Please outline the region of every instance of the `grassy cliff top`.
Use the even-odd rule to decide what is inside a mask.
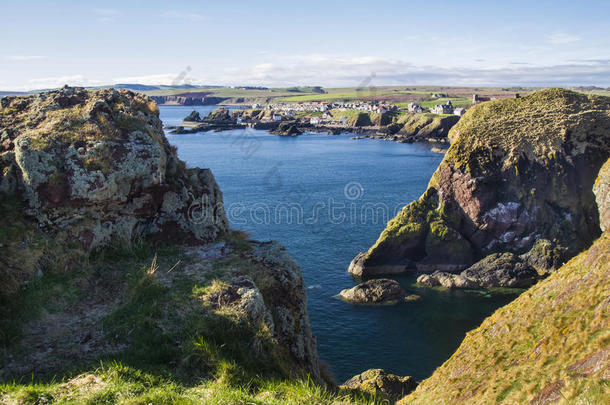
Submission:
[[[564,146],[568,140],[578,151],[588,144],[603,143],[607,144],[610,137],[610,97],[583,94],[559,88],[553,88],[536,92],[521,98],[505,99],[482,103],[471,108],[450,132],[450,139],[454,142],[445,159],[452,161],[459,167],[472,165],[472,153],[477,153],[476,159],[480,167],[484,167],[495,155],[504,154],[504,167],[510,167],[523,157],[531,161],[543,162],[566,153]]]
[[[609,302],[610,274],[608,263],[610,258],[610,235],[606,232],[590,249],[580,254],[546,279],[525,292],[516,300],[492,314],[476,329],[468,333],[458,350],[408,397],[403,403],[494,403],[502,401],[509,403],[548,403],[560,400],[564,403],[608,403],[610,388],[608,384],[610,356]]]

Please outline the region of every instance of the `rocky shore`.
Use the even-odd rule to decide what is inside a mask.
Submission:
[[[237,110],[229,115],[228,110],[222,107],[205,117],[201,117],[192,114],[185,118],[181,126],[165,128],[176,134],[181,134],[249,128],[267,130],[274,134],[282,136],[297,136],[305,132],[313,132],[333,134],[349,133],[358,134],[351,139],[361,139],[370,138],[388,140],[402,143],[425,142],[445,145],[449,144],[448,135],[449,131],[460,119],[456,116],[441,116],[433,114],[410,114],[400,122],[396,116],[388,115],[387,119],[370,120],[367,113],[360,113],[366,116],[365,120],[353,120],[346,123],[330,123],[312,124],[310,118],[299,118],[282,116],[282,120],[274,120],[275,113],[270,110]]]

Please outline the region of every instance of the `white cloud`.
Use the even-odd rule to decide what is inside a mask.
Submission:
[[[547,42],[552,45],[563,45],[576,42],[582,40],[579,36],[571,34],[560,32],[555,32],[548,36]]]
[[[177,73],[161,73],[159,74],[145,75],[141,76],[119,77],[112,79],[112,84],[124,83],[125,84],[141,84],[150,85],[169,84],[178,80],[183,76]]]
[[[48,58],[46,56],[36,55],[8,55],[3,57],[7,60],[16,61],[24,61],[37,60],[44,59]]]
[[[103,82],[99,80],[89,79],[81,75],[73,75],[69,76],[51,77],[30,79],[27,85],[19,90],[43,89],[50,88],[57,88],[65,85],[76,86],[98,86],[103,84]]]
[[[118,11],[113,9],[101,8],[96,8],[92,10],[96,15],[98,21],[104,23],[108,23],[116,21],[118,18],[122,16],[122,14]]]
[[[179,72],[123,77],[107,77],[102,80],[93,80],[79,75],[33,79],[17,90],[61,87],[65,84],[85,86],[92,86],[105,84],[132,83],[151,85],[169,84],[222,85],[250,85],[276,87],[302,85],[319,85],[327,87],[343,87],[400,85],[503,86],[517,85],[526,86],[552,86],[593,85],[610,87],[610,59],[583,59],[562,64],[537,65],[506,63],[507,64],[484,68],[478,66],[464,67],[415,64],[405,60],[376,57],[362,57],[356,58],[333,55],[312,54],[288,56],[269,55],[266,61],[250,65],[227,68],[223,66],[189,69]]]
[[[162,13],[161,16],[165,18],[172,18],[186,20],[195,22],[198,21],[202,21],[206,19],[206,16],[200,14],[187,12],[183,12],[175,10],[169,10]]]

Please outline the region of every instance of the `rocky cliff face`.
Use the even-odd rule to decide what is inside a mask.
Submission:
[[[607,339],[610,322],[608,317],[610,282],[610,234],[606,230],[593,245],[511,303],[495,312],[476,329],[468,333],[458,350],[411,394],[399,402],[404,404],[453,403],[522,403],[539,404],[562,403],[606,403],[608,398],[607,384],[610,377],[610,352]],[[607,184],[610,178],[606,163],[596,183],[596,195],[601,217],[606,216],[609,190],[598,187],[601,182]]]
[[[492,257],[481,263],[456,282],[448,282],[449,286],[493,286],[500,278],[505,281],[499,285],[516,286],[520,283],[514,274],[496,274],[493,264],[500,259],[507,270],[520,266],[525,277],[531,279],[532,270],[540,274],[556,269],[566,260],[586,248],[600,233],[596,204],[591,190],[599,170],[610,154],[610,98],[584,95],[560,89],[548,89],[522,98],[500,100],[481,104],[470,109],[450,132],[452,144],[421,198],[405,207],[399,215],[390,221],[376,243],[368,252],[358,255],[350,266],[350,272],[358,276],[404,272],[415,270],[425,273],[441,272],[427,278],[430,284],[442,284],[441,279],[453,278],[451,274],[462,271],[490,255],[501,252],[509,255],[502,258]]]
[[[18,196],[25,203],[25,213],[42,227],[52,232],[59,232],[91,249],[104,245],[113,239],[131,240],[137,237],[172,240],[176,242],[197,242],[213,240],[228,229],[222,203],[222,195],[209,169],[186,169],[163,134],[156,104],[149,98],[122,90],[88,91],[76,88],[66,88],[34,96],[2,98],[0,114],[0,192]]]

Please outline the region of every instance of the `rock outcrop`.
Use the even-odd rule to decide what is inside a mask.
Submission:
[[[348,302],[358,304],[380,304],[393,305],[405,300],[406,294],[398,282],[390,279],[373,279],[359,284],[352,288],[343,290],[338,294],[342,299]]]
[[[136,238],[170,240],[175,243],[195,243],[214,240],[229,228],[222,204],[222,195],[209,169],[187,169],[165,137],[156,104],[150,98],[127,91],[110,89],[95,91],[66,87],[60,90],[24,97],[6,97],[1,100],[0,119],[0,193],[16,196],[23,201],[26,215],[44,229],[93,249],[116,239],[131,241]]]
[[[405,207],[387,226],[374,246],[354,259],[350,265],[349,272],[358,276],[399,273],[408,271],[458,273],[495,253],[511,253],[518,257],[511,260],[522,269],[514,273],[494,274],[495,259],[489,258],[460,276],[470,280],[476,272],[488,280],[511,280],[514,275],[523,274],[526,281],[531,275],[528,265],[541,275],[555,269],[568,259],[589,246],[600,233],[599,219],[592,189],[599,170],[610,154],[610,98],[585,95],[561,89],[547,89],[518,99],[507,99],[484,103],[469,109],[450,133],[452,144],[421,198]],[[441,275],[447,279],[454,278],[446,274]],[[521,281],[508,282],[519,285]]]
[[[297,125],[295,121],[289,122],[283,122],[278,125],[277,128],[271,131],[272,134],[276,134],[282,136],[294,137],[302,134],[303,132]]]
[[[411,376],[403,377],[387,373],[382,369],[370,369],[360,374],[355,376],[348,380],[340,386],[340,390],[344,392],[349,392],[356,395],[362,395],[379,400],[386,400],[395,401],[412,392],[417,387],[417,383]]]

